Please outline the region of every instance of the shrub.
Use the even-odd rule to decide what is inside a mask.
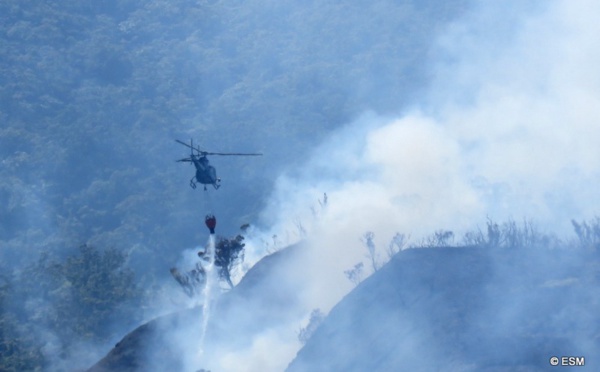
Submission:
[[[578,238],[580,247],[587,248],[600,249],[600,217],[596,217],[590,221],[586,221],[578,222],[574,220],[571,220],[573,227]]]

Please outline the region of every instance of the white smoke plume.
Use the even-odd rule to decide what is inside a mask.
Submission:
[[[358,237],[367,230],[374,231],[383,244],[397,231],[418,235],[439,228],[459,231],[485,221],[486,216],[501,221],[507,218],[532,218],[542,226],[567,233],[571,218],[591,218],[598,210],[596,186],[600,176],[600,148],[596,145],[600,134],[600,73],[596,67],[600,61],[597,17],[600,7],[592,1],[551,1],[532,9],[517,8],[523,15],[501,10],[509,7],[505,3],[485,2],[462,22],[456,24],[441,38],[434,63],[434,82],[424,104],[395,119],[366,115],[324,141],[300,172],[281,177],[271,205],[265,214],[267,223],[279,223],[278,231],[293,231],[298,220],[317,231],[310,236],[333,235],[353,246],[359,246]],[[324,191],[329,195],[329,204],[318,219],[312,218],[310,210]]]
[[[373,113],[367,114],[323,141],[307,161],[305,168],[280,177],[270,205],[264,213],[264,224],[274,228],[248,243],[249,253],[262,254],[264,243],[276,236],[286,244],[307,237],[307,260],[296,265],[306,279],[306,291],[301,294],[307,311],[316,307],[328,312],[353,286],[342,273],[365,258],[366,250],[359,238],[367,231],[374,231],[376,244],[383,250],[396,232],[410,234],[413,242],[437,229],[453,230],[459,239],[465,231],[485,223],[486,218],[501,222],[510,219],[530,218],[544,230],[551,230],[564,236],[570,232],[570,219],[591,219],[599,210],[597,189],[600,179],[600,79],[600,23],[600,5],[592,1],[553,1],[526,6],[498,1],[481,4],[464,19],[454,24],[439,41],[432,64],[433,84],[421,107],[414,107],[398,118],[381,117]],[[245,354],[259,353],[266,341],[262,340]],[[280,337],[273,337],[272,345],[281,345]],[[327,206],[322,205],[324,191],[328,197]]]

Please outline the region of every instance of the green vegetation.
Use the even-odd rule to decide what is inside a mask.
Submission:
[[[384,1],[345,5],[330,1],[316,3],[284,2],[270,4],[254,1],[243,3],[136,0],[75,3],[54,1],[0,3],[0,46],[4,54],[0,62],[0,156],[3,165],[0,170],[0,239],[2,260],[34,261],[42,250],[58,251],[65,247],[89,243],[126,250],[136,247],[131,260],[139,274],[164,276],[161,262],[176,260],[178,247],[193,246],[200,240],[196,211],[202,194],[186,189],[192,170],[172,163],[183,154],[173,139],[194,137],[202,147],[215,151],[261,151],[266,159],[219,159],[214,161],[224,186],[219,192],[221,231],[228,234],[259,211],[272,183],[282,169],[302,162],[308,149],[333,130],[370,108],[383,113],[399,110],[425,81],[426,73],[422,63],[435,32],[462,9],[467,0],[446,2]],[[157,256],[163,259],[148,263],[145,258]]]
[[[313,309],[310,315],[308,323],[306,327],[302,327],[298,332],[298,340],[304,345],[311,337],[324,320],[326,315],[319,309]]]
[[[78,252],[62,261],[53,260],[44,255],[36,262],[9,278],[5,277],[0,290],[0,302],[2,306],[2,315],[0,319],[0,348],[1,352],[0,371],[48,369],[49,359],[68,358],[78,344],[100,344],[110,342],[123,331],[118,326],[129,326],[140,319],[139,310],[142,295],[135,283],[133,272],[125,267],[126,256],[114,249],[101,250],[85,245],[79,248]]]
[[[553,248],[562,245],[558,238],[554,235],[541,232],[531,220],[524,220],[519,224],[513,220],[509,220],[501,224],[488,220],[485,233],[479,229],[466,233],[463,239],[463,245],[472,245],[483,246],[491,248],[504,248],[508,249],[523,248]]]
[[[232,239],[220,238],[216,245],[215,259],[215,263],[214,263],[218,270],[219,279],[224,280],[231,288],[235,287],[230,277],[234,271],[244,261],[244,248],[245,244],[243,243],[244,237],[240,235],[238,235]]]
[[[215,245],[214,260],[214,264],[218,278],[226,283],[231,288],[235,287],[232,281],[232,275],[244,261],[244,249],[245,245],[243,242],[244,238],[241,234],[229,239],[219,236]],[[198,252],[199,259],[192,270],[182,272],[175,267],[170,268],[170,272],[172,276],[178,283],[188,297],[193,298],[201,295],[206,284],[207,274],[205,266],[210,260],[207,253],[210,248],[206,247],[204,251]]]
[[[574,220],[571,221],[578,239],[579,246],[583,248],[599,250],[600,248],[600,217],[595,217],[593,220],[587,221],[578,222]]]
[[[343,5],[338,2],[206,2],[144,0],[63,2],[26,0],[0,3],[0,259],[3,275],[0,279],[0,320],[1,352],[0,370],[34,370],[47,367],[49,350],[68,351],[70,343],[110,340],[116,319],[130,324],[139,316],[132,306],[170,274],[166,268],[178,258],[182,248],[193,246],[206,237],[199,218],[209,204],[219,207],[220,233],[231,234],[242,221],[251,220],[261,208],[272,183],[284,168],[303,162],[308,149],[333,130],[367,109],[389,114],[402,108],[427,79],[423,62],[436,32],[462,10],[468,0],[395,2],[390,0]],[[213,161],[224,184],[212,201],[187,186],[192,170],[173,163],[183,152],[172,140],[192,137],[208,150],[228,152],[253,151],[266,153],[265,159]],[[233,255],[222,266],[225,279],[239,256]],[[57,335],[41,354],[40,335]],[[71,247],[83,247],[73,254]]]
[[[484,231],[480,228],[466,232],[458,244],[454,241],[455,236],[454,232],[447,230],[438,230],[422,239],[419,243],[408,245],[409,237],[397,232],[388,245],[385,258],[381,259],[380,250],[375,243],[375,233],[368,231],[360,239],[364,245],[366,252],[365,257],[370,265],[372,273],[378,270],[396,254],[406,247],[415,248],[443,248],[457,246],[474,246],[491,249],[554,249],[558,248],[567,249],[575,249],[600,250],[600,216],[588,221],[571,221],[577,237],[577,241],[562,241],[555,234],[542,232],[531,220],[524,219],[520,224],[511,219],[501,224],[488,219]],[[371,273],[364,274],[364,263],[358,262],[354,267],[344,271],[345,276],[356,286]]]

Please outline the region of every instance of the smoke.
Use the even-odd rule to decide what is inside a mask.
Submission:
[[[294,333],[295,329],[287,328],[281,329],[271,329],[259,334],[254,337],[251,345],[247,348],[240,350],[228,350],[222,354],[215,360],[215,370],[232,371],[249,372],[266,370],[273,371],[279,371],[284,370],[289,361],[293,359],[298,349],[299,344]]]
[[[565,232],[571,218],[591,218],[599,207],[594,201],[595,185],[599,179],[600,151],[595,141],[600,137],[599,73],[595,67],[600,59],[597,36],[599,27],[594,20],[600,8],[590,1],[569,2],[555,1],[530,9],[516,8],[523,12],[509,12],[505,3],[487,3],[476,9],[461,22],[454,24],[440,40],[432,67],[434,79],[429,94],[423,98],[421,107],[414,107],[398,118],[385,118],[367,114],[324,141],[301,171],[281,177],[265,221],[277,221],[290,231],[296,218],[311,219],[307,211],[324,191],[328,193],[330,204],[317,223],[310,221],[305,223],[320,226],[319,234],[360,236],[365,230],[372,230],[385,241],[395,229],[416,235],[438,228],[461,230],[483,221],[487,216],[496,220],[525,217],[532,218],[551,229]]]
[[[255,228],[246,237],[246,262],[250,267],[266,254],[303,240],[302,254],[271,275],[272,291],[292,292],[299,302],[287,308],[262,308],[246,307],[238,310],[258,323],[252,331],[238,330],[227,347],[214,344],[207,338],[208,359],[195,354],[186,356],[186,365],[191,368],[201,366],[220,371],[283,370],[300,347],[295,331],[307,324],[309,314],[316,307],[327,314],[354,286],[343,273],[361,261],[365,264],[366,275],[370,273],[365,245],[361,238],[366,232],[373,232],[381,264],[385,258],[383,251],[396,233],[406,234],[415,243],[438,228],[453,231],[456,237],[490,219],[501,222],[510,218],[530,218],[543,228],[567,237],[570,219],[588,219],[598,213],[596,186],[600,180],[600,150],[596,143],[600,135],[600,49],[598,17],[600,6],[593,1],[564,1],[524,5],[516,1],[492,1],[477,5],[462,19],[448,28],[431,53],[432,59],[429,63],[432,79],[428,92],[418,99],[420,106],[398,109],[403,113],[394,118],[368,112],[326,138],[316,139],[315,151],[306,157],[304,166],[279,176],[260,224],[269,228]],[[280,317],[281,310],[291,314],[276,325],[262,324],[261,319]],[[182,332],[181,344],[193,345],[198,335]]]
[[[569,230],[569,219],[588,219],[598,212],[596,186],[600,180],[600,150],[596,143],[600,135],[600,71],[596,68],[600,63],[600,26],[596,21],[600,5],[591,1],[553,1],[526,7],[516,2],[488,2],[479,5],[461,21],[453,24],[440,40],[432,56],[432,85],[421,106],[408,109],[396,119],[368,113],[325,139],[307,159],[305,167],[281,176],[263,216],[263,224],[272,228],[250,240],[248,249],[255,259],[264,254],[266,243],[278,237],[283,244],[306,239],[306,255],[294,267],[305,279],[301,299],[306,312],[317,307],[327,312],[353,287],[342,272],[365,259],[366,250],[359,237],[372,230],[379,250],[386,246],[396,232],[409,234],[414,242],[436,229],[452,230],[458,238],[488,218],[498,221],[514,218],[531,218],[545,230],[551,230],[565,237]],[[274,337],[270,342],[280,345],[279,337]],[[249,355],[259,347],[241,352]],[[326,191],[328,203],[322,203]]]
[[[440,92],[456,91],[443,99],[438,92],[433,96],[441,102],[434,115],[439,124],[451,130],[462,150],[462,161],[469,171],[468,176],[478,179],[478,188],[488,213],[503,217],[511,213],[517,216],[528,215],[564,232],[565,225],[571,217],[580,216],[588,218],[596,212],[598,206],[590,202],[595,192],[589,186],[598,179],[598,151],[593,139],[598,137],[598,74],[593,66],[598,62],[597,41],[593,35],[599,30],[589,15],[598,13],[598,6],[589,2],[550,2],[541,14],[509,18],[500,23],[510,25],[516,30],[508,42],[496,37],[496,27],[484,27],[485,17],[447,36],[444,40],[446,59],[456,59],[454,63],[437,65],[437,85],[441,85]],[[500,5],[487,11],[500,12]]]

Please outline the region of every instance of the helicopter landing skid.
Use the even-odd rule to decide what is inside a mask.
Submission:
[[[193,177],[190,181],[190,186],[192,189],[196,189],[196,182],[195,184]]]

